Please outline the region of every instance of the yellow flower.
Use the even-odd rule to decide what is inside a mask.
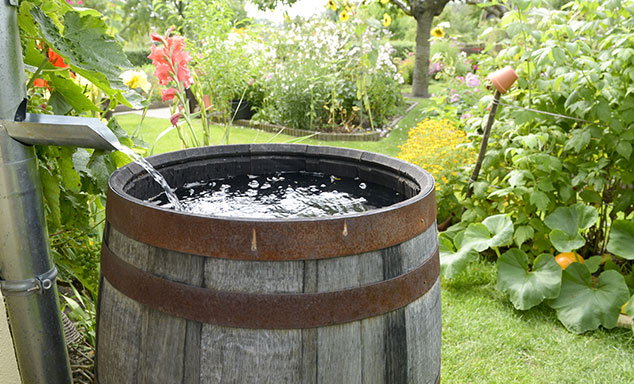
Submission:
[[[388,3],[389,3],[390,0],[380,0],[381,4],[385,4],[384,5]]]
[[[345,22],[349,19],[349,15],[348,14],[345,10],[340,13],[339,17],[341,21]]]
[[[337,9],[337,4],[333,1],[335,0],[329,0],[327,6],[329,8],[333,11],[336,11]]]
[[[392,23],[392,19],[390,15],[386,13],[384,13],[383,18],[383,24],[386,28],[387,27]]]
[[[435,27],[431,32],[432,36],[435,38],[443,38],[445,34],[445,32],[439,27]]]
[[[149,92],[151,86],[147,79],[146,73],[142,71],[134,71],[130,70],[122,73],[120,76],[124,83],[129,87],[133,89],[140,88],[145,92]]]

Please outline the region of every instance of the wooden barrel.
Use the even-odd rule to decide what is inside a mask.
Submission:
[[[134,163],[118,170],[110,178],[106,215],[107,220],[102,249],[101,279],[98,310],[96,371],[99,384],[144,383],[391,383],[438,383],[440,370],[441,314],[434,180],[428,173],[408,163],[377,154],[339,148],[298,145],[268,144],[223,146],[192,149],[156,156],[148,160],[174,185],[247,174],[257,175],[303,171],[352,177],[386,186],[406,196],[405,200],[390,206],[358,214],[305,219],[253,219],[200,216],[159,208],[143,201],[159,193],[158,186]]]

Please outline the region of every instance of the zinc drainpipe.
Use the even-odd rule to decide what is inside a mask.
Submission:
[[[0,276],[22,383],[37,384],[42,383],[59,384],[72,383],[70,367],[59,310],[57,287],[55,282],[56,270],[51,260],[44,213],[43,199],[34,147],[22,144],[8,136],[6,129],[0,126]],[[17,0],[2,0],[0,7],[0,51],[3,55],[0,65],[0,120],[13,120],[20,105],[26,96],[25,81],[17,18]]]

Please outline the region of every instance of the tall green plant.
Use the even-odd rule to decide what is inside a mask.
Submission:
[[[634,78],[634,2],[627,0],[606,1],[578,0],[570,2],[561,11],[544,8],[542,0],[508,2],[510,10],[501,21],[501,27],[508,37],[503,43],[506,47],[488,64],[492,66],[513,65],[520,75],[519,87],[505,98],[512,101],[512,107],[502,106],[483,168],[484,177],[474,184],[474,197],[464,202],[466,209],[461,222],[453,231],[466,238],[486,241],[489,235],[484,231],[476,231],[479,222],[493,214],[502,214],[513,224],[498,262],[498,285],[519,309],[527,309],[546,300],[567,328],[576,332],[591,330],[601,325],[611,329],[615,324],[621,307],[629,298],[634,287],[633,254],[634,172],[632,150],[634,143],[634,95],[631,83]],[[563,271],[561,279],[556,278],[553,266],[554,254],[572,251],[581,254],[586,260],[585,264],[574,263]],[[460,240],[460,251],[467,246],[482,253],[491,247],[475,246],[473,241],[465,241],[456,235],[453,240]],[[458,258],[446,254],[443,263],[462,266],[466,257]]]

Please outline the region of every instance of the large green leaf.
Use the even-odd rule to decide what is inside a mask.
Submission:
[[[586,241],[578,232],[573,235],[571,235],[566,232],[557,229],[553,229],[549,235],[551,242],[556,249],[560,252],[570,252],[574,250],[578,249],[584,246]]]
[[[122,71],[131,67],[131,65],[118,42],[114,38],[107,34],[107,27],[102,19],[90,14],[82,14],[71,11],[64,15],[64,22],[63,34],[53,20],[37,7],[32,7],[30,13],[39,26],[45,39],[73,70],[97,86],[109,95],[113,96],[119,101],[131,106],[130,102],[125,99],[121,92],[130,90],[122,81],[119,76]]]
[[[596,288],[594,287],[590,273],[584,265],[579,263],[572,263],[563,272],[561,289],[559,297],[550,302],[550,306],[556,310],[558,318],[569,331],[580,333],[596,329],[600,324],[607,328],[612,328],[616,325],[621,307],[630,297],[628,288],[623,277],[619,272],[612,270],[605,271],[599,276]]]
[[[488,229],[493,236],[491,238],[489,244],[490,247],[498,247],[512,244],[511,243],[513,238],[514,227],[512,221],[507,215],[501,214],[488,217],[482,222]]]
[[[579,203],[568,207],[559,207],[544,219],[544,223],[552,230],[549,237],[554,247],[560,252],[569,252],[581,248],[585,243],[585,239],[578,233],[581,231],[590,227],[595,224],[598,219],[598,213],[595,208]]]
[[[468,247],[459,247],[457,252],[452,241],[448,237],[443,234],[439,235],[439,254],[440,258],[441,274],[447,278],[451,278],[465,270],[468,264],[477,258],[477,252]]]
[[[508,295],[515,308],[522,310],[527,310],[539,304],[545,299],[552,299],[557,297],[560,291],[562,270],[555,260],[554,256],[547,254],[542,254],[536,258],[533,267],[533,271],[529,271],[528,257],[524,252],[514,247],[503,254],[498,260],[497,285],[500,290]]]
[[[507,215],[501,214],[488,217],[481,223],[470,224],[465,231],[462,243],[462,247],[468,247],[478,252],[481,252],[491,247],[498,247],[511,244],[513,237],[514,227],[512,221]]]
[[[595,224],[598,219],[598,213],[594,207],[584,205],[584,204],[579,203],[568,207],[559,207],[544,219],[544,223],[551,229],[558,229],[572,236],[576,234],[580,231],[588,228]]]
[[[612,253],[620,257],[630,260],[634,260],[634,222],[623,220],[615,220],[613,223],[609,241],[607,245],[607,250]]]

